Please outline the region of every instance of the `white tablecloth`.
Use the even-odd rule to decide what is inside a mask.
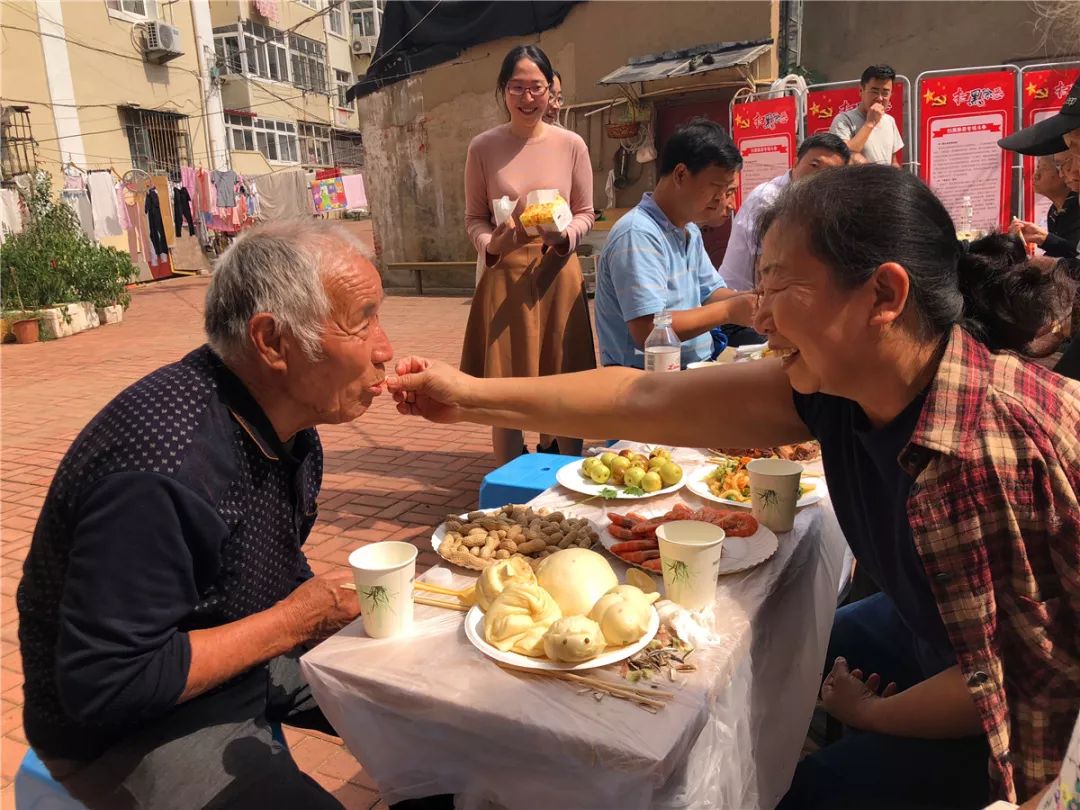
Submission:
[[[779,550],[768,562],[749,572],[720,578],[715,609],[718,641],[693,653],[699,670],[686,679],[669,705],[655,716],[625,701],[581,694],[568,684],[503,671],[469,644],[463,630],[463,614],[417,606],[415,633],[407,639],[368,639],[357,621],[304,656],[301,664],[323,711],[389,802],[441,793],[456,793],[458,808],[506,807],[515,810],[571,810],[671,808],[773,808],[789,784],[815,703],[846,545],[827,498],[798,514],[794,531],[779,536]],[[662,498],[577,505],[572,513],[601,522],[605,511],[664,511],[680,499],[695,507],[706,503],[685,489]],[[566,505],[582,497],[556,486],[533,501],[540,505]],[[698,450],[676,452],[688,475],[695,475],[704,458]]]

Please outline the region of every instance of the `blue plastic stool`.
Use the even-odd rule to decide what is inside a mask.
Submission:
[[[14,784],[17,810],[85,810],[85,806],[72,797],[64,787],[54,779],[35,751],[31,748],[24,757],[15,777]],[[289,750],[280,724],[271,724],[272,738]]]
[[[543,453],[522,455],[486,475],[480,487],[479,504],[480,509],[492,509],[508,504],[522,504],[537,496],[556,483],[556,474],[559,468],[581,457],[567,456]]]

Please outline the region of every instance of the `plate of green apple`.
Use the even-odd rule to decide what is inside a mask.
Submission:
[[[605,499],[637,499],[674,493],[685,485],[685,476],[680,466],[672,460],[671,452],[668,448],[657,447],[646,451],[627,449],[618,452],[610,451],[566,464],[557,471],[556,477],[559,484],[575,492]]]

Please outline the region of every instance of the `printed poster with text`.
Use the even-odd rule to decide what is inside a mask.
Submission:
[[[833,121],[839,114],[855,109],[859,106],[861,98],[861,89],[858,83],[848,87],[823,90],[810,90],[806,97],[807,112],[805,123],[806,136],[829,131]],[[905,137],[904,86],[901,82],[894,82],[893,92],[885,109],[895,120],[902,137]],[[900,152],[900,161],[904,161],[906,148]]]
[[[737,205],[758,186],[782,174],[794,165],[797,134],[797,110],[795,97],[788,95],[780,98],[757,100],[735,105],[732,112],[732,136],[743,158],[743,165],[738,192]]]
[[[1022,126],[1027,127],[1057,113],[1060,109],[1072,86],[1080,75],[1080,65],[1066,68],[1025,71],[1022,76],[1021,110]],[[1035,194],[1032,177],[1037,159],[1026,155],[1023,159],[1023,202],[1024,218],[1045,228],[1051,202],[1048,198]]]
[[[919,174],[942,200],[959,229],[963,213],[963,198],[970,195],[972,206],[972,227],[977,230],[994,231],[1008,226],[1011,216],[1012,154],[998,147],[997,140],[1016,129],[1015,71],[989,72],[928,77],[919,82],[921,164]]]

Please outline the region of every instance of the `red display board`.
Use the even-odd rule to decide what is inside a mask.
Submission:
[[[743,167],[740,177],[737,205],[756,187],[780,175],[794,165],[798,127],[796,98],[789,95],[774,99],[755,100],[733,106],[731,134],[743,158]]]
[[[1016,129],[1016,72],[1011,70],[923,77],[918,84],[920,163],[919,174],[942,200],[959,229],[962,221],[964,196],[971,198],[973,229],[990,231],[1008,227],[1011,216],[1012,154],[997,147],[997,140]]]
[[[857,83],[848,87],[820,90],[810,90],[806,97],[807,111],[804,130],[807,135],[829,131],[833,121],[839,114],[858,108],[861,98],[861,86]],[[905,132],[904,91],[904,84],[896,80],[886,111],[893,117],[902,136]],[[904,159],[906,148],[900,152],[901,163]]]
[[[1027,127],[1057,113],[1060,109],[1072,86],[1080,75],[1080,66],[1025,71],[1022,75],[1021,108],[1022,127]],[[1023,160],[1024,218],[1045,227],[1051,201],[1035,193],[1032,178],[1036,159],[1026,155]]]

